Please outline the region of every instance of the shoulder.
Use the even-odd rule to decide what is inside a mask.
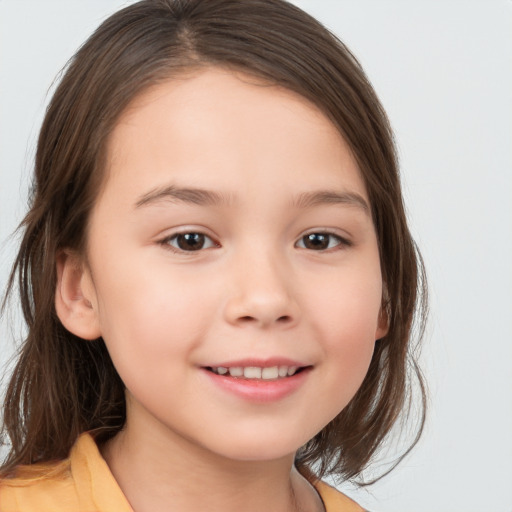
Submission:
[[[318,480],[312,483],[320,496],[324,504],[326,512],[365,512],[365,510],[350,498],[333,487],[322,481]]]
[[[18,468],[13,478],[7,478],[0,481],[0,512],[88,512],[92,510],[103,512],[114,510],[118,512],[133,512],[123,495],[91,436],[84,433],[75,444],[68,459],[54,463],[36,464]]]
[[[63,461],[50,464],[36,464],[32,466],[20,467],[13,478],[7,478],[0,481],[0,512],[38,512],[53,511],[58,512],[65,507],[69,510],[76,509],[78,503],[71,475],[69,458]]]

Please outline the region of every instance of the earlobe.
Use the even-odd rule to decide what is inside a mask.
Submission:
[[[383,294],[381,307],[379,312],[377,328],[375,338],[377,340],[384,338],[388,334],[389,330],[389,317],[390,319],[389,310],[389,299],[388,294],[387,287],[386,283],[383,283]]]
[[[389,330],[389,317],[386,310],[383,306],[379,312],[378,323],[375,338],[377,340],[384,338],[388,334]]]
[[[57,315],[65,328],[72,333],[81,338],[89,340],[97,339],[101,336],[94,287],[89,271],[79,255],[69,250],[61,250],[57,256],[57,281],[55,299],[55,307]]]

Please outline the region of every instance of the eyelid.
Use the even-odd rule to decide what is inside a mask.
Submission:
[[[191,227],[176,230],[157,240],[157,243],[166,249],[178,254],[187,256],[202,252],[211,248],[220,247],[220,245],[214,238],[214,237],[206,233],[204,229]],[[171,241],[181,235],[185,235],[188,234],[195,234],[202,235],[212,243],[207,247],[203,247],[199,249],[187,251],[171,245],[170,241]]]
[[[184,227],[168,234],[157,240],[157,243],[166,249],[181,255],[189,256],[195,253],[199,253],[209,249],[222,246],[212,235],[207,234],[205,229],[190,227]],[[344,236],[331,228],[315,228],[301,234],[293,246],[306,250],[316,252],[330,252],[353,246],[353,242],[346,236]],[[204,236],[209,242],[208,247],[202,247],[196,250],[186,250],[173,246],[170,242],[179,236],[188,234],[198,234]],[[339,242],[333,247],[328,247],[324,249],[319,249],[315,250],[304,246],[299,245],[305,237],[313,234],[324,235],[334,238]]]
[[[353,242],[346,236],[344,236],[337,232],[331,229],[323,228],[318,228],[309,230],[300,236],[295,244],[297,246],[303,239],[309,235],[316,234],[329,236],[335,238],[340,242],[333,247],[323,249],[319,249],[315,251],[306,247],[299,247],[299,248],[316,252],[329,252],[335,250],[341,250],[341,249],[353,246]]]

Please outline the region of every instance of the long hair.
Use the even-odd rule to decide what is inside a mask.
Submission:
[[[28,332],[6,393],[4,408],[4,430],[13,446],[0,472],[8,476],[16,466],[65,458],[80,432],[92,431],[99,443],[112,438],[123,426],[126,418],[124,386],[111,361],[102,339],[85,342],[63,328],[55,312],[56,254],[62,247],[84,251],[88,218],[102,182],[107,141],[121,113],[136,96],[149,87],[193,68],[216,66],[243,71],[293,91],[314,103],[336,126],[352,150],[368,193],[379,247],[384,289],[382,304],[389,323],[389,333],[377,342],[368,373],[356,395],[342,412],[298,452],[296,464],[306,472],[315,471],[317,475],[336,474],[348,479],[357,476],[368,464],[398,418],[403,417],[410,404],[411,376],[419,383],[421,413],[415,443],[424,424],[425,390],[415,359],[411,335],[416,317],[421,331],[426,312],[424,271],[407,226],[392,132],[386,114],[359,63],[342,42],[308,14],[283,0],[142,0],[115,13],[102,24],[73,57],[49,105],[38,139],[31,207],[22,224],[23,236],[8,286],[8,294],[18,287]]]

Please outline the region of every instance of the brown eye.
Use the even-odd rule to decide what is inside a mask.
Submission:
[[[216,246],[215,243],[207,236],[201,233],[196,233],[193,232],[189,233],[181,233],[173,236],[165,240],[165,243],[175,249],[180,251],[191,252]]]
[[[319,251],[330,249],[334,247],[339,246],[345,242],[339,237],[335,235],[328,233],[324,233],[320,232],[318,233],[311,233],[304,236],[298,241],[297,246],[302,248]]]

